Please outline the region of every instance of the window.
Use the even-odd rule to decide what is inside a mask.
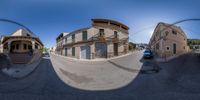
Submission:
[[[159,32],[156,32],[156,38],[159,34]]]
[[[117,38],[118,36],[118,32],[116,31],[114,31],[114,37]]]
[[[175,35],[177,35],[177,32],[174,30],[172,30],[172,33]]]
[[[100,36],[103,36],[104,34],[104,29],[99,29]]]
[[[67,44],[67,36],[65,39],[65,44]]]
[[[72,47],[72,56],[75,56],[75,47]]]
[[[165,35],[168,36],[169,32],[167,31],[166,30]]]
[[[15,45],[13,45],[10,47],[14,50],[15,49]]]
[[[24,46],[24,50],[28,49],[27,48],[27,45],[26,44],[22,45]]]
[[[83,42],[85,40],[87,40],[87,31],[83,31],[82,34],[82,38]]]
[[[166,50],[168,50],[169,52],[170,49],[167,45]]]
[[[67,50],[69,49],[65,48],[65,56],[67,56]]]
[[[15,49],[15,45],[13,45],[13,49]]]
[[[72,37],[72,41],[74,44],[75,40],[75,34],[73,34]]]
[[[16,44],[16,50],[20,49],[19,48],[19,44]]]
[[[35,48],[36,49],[38,49],[38,45],[36,43]]]
[[[27,36],[30,37],[30,36],[27,32]]]
[[[31,50],[32,48],[32,46],[30,45],[28,45],[28,49]]]
[[[173,54],[176,54],[177,50],[177,48],[175,47],[177,47],[175,42],[174,44],[173,42]]]
[[[156,44],[156,49],[159,50],[159,43]]]

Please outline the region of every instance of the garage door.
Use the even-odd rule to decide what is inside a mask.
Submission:
[[[95,44],[96,52],[96,58],[107,58],[107,45],[104,43],[97,43]]]
[[[81,46],[81,59],[90,59],[90,46]]]

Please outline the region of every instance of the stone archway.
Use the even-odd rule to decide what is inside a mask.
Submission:
[[[40,42],[33,38],[19,37],[10,37],[9,39],[5,41],[2,45],[3,45],[3,53],[7,53],[6,54],[15,52],[16,53],[22,53],[27,52],[31,50],[38,50],[42,48],[43,48],[43,44],[40,43]]]
[[[18,40],[16,41],[12,41],[10,45],[10,53],[25,53],[29,52],[32,48],[32,43],[30,41],[22,40]]]

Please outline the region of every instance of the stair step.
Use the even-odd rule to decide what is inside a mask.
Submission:
[[[32,58],[29,54],[25,53],[21,53],[23,54],[9,54],[10,57],[12,62],[15,64],[24,64],[28,63],[31,59]]]

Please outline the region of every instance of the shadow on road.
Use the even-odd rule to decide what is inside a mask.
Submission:
[[[123,66],[120,65],[110,60],[108,60],[109,63],[121,69],[131,72],[137,72],[141,70],[138,70],[130,68]]]
[[[145,74],[149,74],[158,73],[161,69],[159,66],[158,62],[154,59],[152,58],[153,59],[149,59],[141,58],[140,61],[142,64],[143,62],[142,67],[140,71],[140,73]]]
[[[54,92],[57,91],[57,93],[61,93],[58,91],[62,91],[64,95],[66,93],[75,94],[82,97],[83,98],[93,98],[91,99],[97,98],[100,100],[110,100],[110,98],[118,100],[131,99],[135,99],[139,97],[141,98],[143,97],[143,93],[145,93],[145,91],[146,85],[145,87],[146,81],[147,81],[151,78],[145,74],[146,70],[137,70],[125,67],[115,63],[111,61],[107,61],[118,68],[131,72],[140,72],[130,83],[125,86],[124,86],[120,88],[108,90],[99,90],[101,91],[93,90],[84,90],[73,87],[69,85],[62,81],[54,70],[53,66],[50,60],[47,62],[51,63],[51,67],[46,70],[50,70],[49,71],[48,73],[52,75],[49,76],[49,79],[54,83],[50,83],[56,85],[52,87],[57,87],[57,89],[53,89]],[[147,84],[153,84],[154,84],[154,80],[152,83],[151,82]],[[154,87],[151,87],[151,91],[152,89]],[[69,75],[70,75],[70,73],[66,74]],[[141,69],[145,69],[147,68],[143,68]],[[60,84],[60,86],[57,85]],[[47,86],[48,88],[48,85]],[[140,93],[142,94],[139,94]]]
[[[181,57],[167,63],[159,64],[157,65],[161,65],[163,70],[156,74],[143,74],[149,69],[147,65],[156,64],[148,60],[141,59],[141,62],[143,62],[143,65],[139,73],[134,80],[133,80],[127,85],[121,88],[110,90],[95,91],[87,90],[83,90],[72,87],[61,80],[55,71],[52,64],[50,59],[44,58],[41,62],[40,66],[28,77],[22,80],[28,83],[31,80],[36,80],[30,84],[29,88],[11,93],[17,95],[10,95],[14,97],[13,98],[22,96],[25,99],[26,96],[33,99],[41,98],[39,99],[58,100],[64,100],[68,99],[75,100],[128,100],[153,100],[157,99],[162,100],[175,100],[186,96],[188,95],[184,93],[199,93],[200,86],[198,83],[200,82],[199,78],[198,78],[200,74],[199,59],[192,55],[186,55]],[[108,62],[119,68],[130,72],[134,72],[137,70],[130,69],[115,63],[111,61]],[[188,63],[190,66],[190,62],[194,64],[188,68]],[[184,66],[181,62],[185,61]],[[196,97],[195,95],[191,95],[189,96]],[[0,94],[0,99],[2,96]],[[152,66],[150,69],[152,70]],[[16,80],[19,81],[21,80]],[[11,94],[6,94],[9,95]]]

